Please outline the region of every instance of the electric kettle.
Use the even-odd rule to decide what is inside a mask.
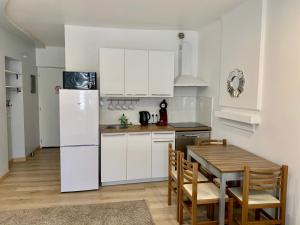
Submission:
[[[139,113],[140,117],[140,121],[139,119],[141,125],[148,125],[148,123],[151,117],[150,113],[147,111],[140,111]]]

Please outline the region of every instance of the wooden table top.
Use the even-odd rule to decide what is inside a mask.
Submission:
[[[280,166],[268,160],[258,156],[245,150],[233,145],[221,146],[223,145],[212,145],[208,146],[188,146],[188,149],[215,167],[221,172],[224,173],[237,172],[241,172],[244,170],[244,166],[247,165],[253,168],[261,168],[276,169],[280,168]]]

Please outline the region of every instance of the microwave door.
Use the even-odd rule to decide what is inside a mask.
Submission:
[[[90,89],[90,85],[89,74],[87,73],[77,72],[73,72],[75,73],[70,73],[65,76],[64,77],[64,88],[69,89],[82,89],[86,90]]]

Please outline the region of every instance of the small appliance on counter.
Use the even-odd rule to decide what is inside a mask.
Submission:
[[[63,89],[71,89],[90,90],[96,90],[97,88],[97,81],[96,83],[97,78],[96,76],[96,72],[76,72],[64,71],[63,74]]]
[[[139,112],[140,118],[139,120],[141,125],[144,126],[148,125],[149,121],[151,117],[150,113],[147,111],[141,111]]]
[[[164,126],[168,125],[168,121],[167,108],[168,105],[165,99],[160,103],[159,118],[160,116],[160,118],[158,122],[157,123],[158,126]]]

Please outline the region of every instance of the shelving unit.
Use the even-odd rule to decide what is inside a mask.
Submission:
[[[25,155],[25,131],[24,114],[23,85],[22,66],[22,62],[16,59],[5,56],[5,78],[6,98],[7,122],[8,144],[8,149],[9,159],[19,158],[20,156]]]
[[[17,80],[18,78],[19,80],[19,76],[23,75],[21,73],[9,70],[5,70],[5,74],[10,75],[15,75]]]
[[[16,86],[4,86],[8,89],[15,90],[17,91],[17,93],[21,92],[22,87]]]

